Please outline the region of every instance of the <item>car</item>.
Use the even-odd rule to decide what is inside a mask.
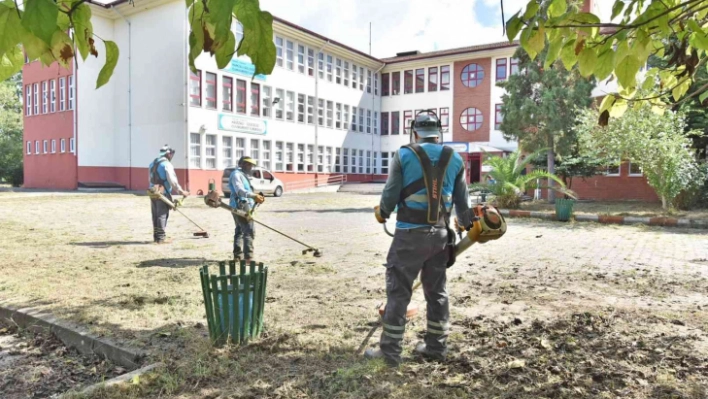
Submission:
[[[276,197],[280,197],[284,191],[284,183],[278,179],[269,171],[260,167],[254,167],[252,173],[249,179],[255,193],[263,192],[265,194],[271,194]],[[222,177],[222,190],[227,198],[230,196],[229,178],[236,167],[229,167],[224,170]]]

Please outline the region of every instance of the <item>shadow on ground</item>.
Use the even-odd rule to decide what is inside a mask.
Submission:
[[[171,268],[180,268],[195,267],[202,266],[206,264],[213,264],[219,262],[214,260],[209,260],[205,258],[162,258],[158,259],[148,260],[140,262],[137,266],[139,268],[158,267]]]
[[[99,242],[85,242],[71,243],[71,245],[77,246],[81,246],[97,248],[107,248],[115,246],[138,245],[148,245],[154,243],[151,241],[101,241]]]

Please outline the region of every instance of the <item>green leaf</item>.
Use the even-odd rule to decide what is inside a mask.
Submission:
[[[57,22],[58,16],[58,6],[51,0],[28,0],[24,3],[25,9],[22,19],[22,25],[28,30],[44,41],[45,43],[50,44],[55,31],[58,30]]]
[[[58,14],[57,25],[59,30],[66,31],[70,28],[71,22],[68,15],[62,12],[61,12],[59,13]]]
[[[544,26],[541,24],[539,24],[538,29],[531,32],[529,38],[527,42],[527,51],[532,59],[545,48],[545,35]]]
[[[73,58],[73,44],[70,37],[65,31],[57,30],[53,36],[51,47],[51,51],[53,56],[63,67],[67,67],[69,65],[69,61]]]
[[[522,21],[518,16],[520,12],[519,11],[507,21],[506,26],[507,39],[511,42],[515,39],[523,25]]]
[[[235,53],[236,44],[236,40],[235,36],[232,31],[228,31],[228,39],[225,44],[220,47],[215,53],[217,65],[219,69],[222,69],[229,65]]]
[[[600,81],[604,81],[605,79],[609,77],[614,69],[615,52],[610,48],[603,51],[605,52],[600,53],[597,59],[597,65],[594,72],[595,77]]]
[[[247,55],[255,66],[254,75],[263,74],[270,74],[275,66],[276,56],[275,45],[273,39],[272,15],[268,12],[260,10],[258,0],[240,0],[234,10],[237,19],[243,25],[244,31],[244,37],[238,48],[238,55]]]
[[[611,20],[613,20],[621,13],[624,8],[625,4],[622,0],[616,0],[614,5],[613,6],[612,11]]]
[[[24,29],[22,26],[18,11],[13,4],[10,6],[4,4],[0,4],[0,54],[3,54],[9,50],[11,50],[20,43]]]
[[[641,64],[637,57],[633,55],[628,55],[620,61],[615,69],[615,73],[617,76],[620,85],[627,88],[636,86],[636,76],[641,66]]]
[[[579,55],[578,60],[579,71],[582,77],[589,77],[593,72],[596,66],[598,59],[597,55],[593,48],[585,47],[587,48],[583,49]]]
[[[697,32],[693,34],[692,34],[689,40],[689,43],[692,47],[703,50],[708,50],[708,37],[705,33],[701,32]]]
[[[24,63],[24,54],[19,46],[15,46],[15,47],[7,50],[0,58],[0,81],[6,80],[10,78],[19,72],[20,72]]]
[[[629,53],[629,47],[627,41],[622,41],[620,42],[619,42],[616,50],[616,54],[615,59],[616,63],[615,67],[616,67],[618,63],[624,59]]]
[[[30,60],[34,60],[39,59],[42,55],[47,53],[51,54],[51,50],[47,44],[30,32],[24,29],[22,31],[22,45],[27,55]]]
[[[610,116],[614,118],[618,118],[622,116],[624,114],[628,107],[628,105],[627,101],[621,98],[618,98],[612,105],[611,109],[609,110],[610,114]]]
[[[212,49],[217,50],[222,45],[228,41],[228,34],[231,30],[232,18],[232,11],[236,1],[234,0],[209,0],[209,10],[208,19],[213,24],[214,28],[212,36],[214,39],[215,45]]]
[[[685,95],[689,89],[691,84],[691,79],[686,78],[678,85],[672,90],[672,95],[675,101],[677,101]]]
[[[601,113],[607,110],[610,110],[615,102],[616,98],[612,95],[608,95],[604,97],[602,102],[601,103],[599,112]]]
[[[105,47],[105,52],[106,62],[99,74],[97,81],[96,89],[100,88],[107,83],[110,79],[117,64],[119,56],[119,51],[118,47],[115,42],[111,41],[104,41]]]
[[[194,62],[201,53],[204,46],[204,31],[203,24],[201,17],[204,11],[204,4],[200,1],[196,1],[189,11],[190,25],[192,29],[191,31],[189,40],[190,48],[189,59],[190,65],[194,70]]]
[[[75,38],[79,52],[85,61],[91,51],[89,40],[93,35],[93,29],[91,21],[92,12],[89,6],[85,3],[77,7],[73,14],[73,19],[75,27]]]
[[[544,69],[549,68],[559,57],[563,42],[564,38],[560,35],[557,35],[554,39],[550,41],[549,47],[544,64]]]
[[[187,8],[191,7],[194,2],[194,0],[186,0],[186,6]]]
[[[557,17],[562,15],[566,12],[567,8],[567,5],[566,0],[552,0],[552,1],[548,9],[548,14],[552,17]]]
[[[702,104],[708,97],[708,91],[705,91],[699,95],[699,102]]]
[[[575,53],[575,39],[571,39],[566,42],[561,51],[561,59],[566,70],[571,70],[577,61],[577,57]]]
[[[696,21],[697,20],[692,19],[688,19],[687,23],[689,28],[694,32],[699,32],[703,33],[703,31]]]
[[[642,84],[642,89],[647,91],[651,91],[652,90],[656,87],[655,74],[647,74]]]
[[[535,0],[530,0],[528,4],[527,5],[526,10],[523,17],[527,21],[532,18],[535,17],[539,9],[539,5],[537,1]]]

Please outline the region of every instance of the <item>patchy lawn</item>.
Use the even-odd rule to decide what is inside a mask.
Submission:
[[[257,226],[256,251],[259,259],[270,266],[264,338],[241,348],[210,348],[197,269],[204,263],[230,258],[234,222],[227,212],[208,208],[198,199],[189,199],[184,212],[211,233],[209,240],[191,237],[196,228],[178,214],[171,214],[167,233],[176,240],[165,246],[152,245],[149,199],[129,194],[34,195],[15,193],[0,196],[0,300],[20,306],[35,306],[90,328],[93,332],[151,352],[151,360],[167,362],[167,369],[121,390],[96,392],[93,398],[501,398],[704,398],[708,396],[708,251],[705,233],[694,230],[556,223],[513,218],[503,239],[474,247],[458,259],[448,276],[453,329],[449,362],[434,364],[411,358],[410,348],[425,334],[424,311],[407,325],[404,355],[412,359],[395,371],[360,357],[357,350],[378,341],[377,318],[376,307],[385,300],[383,263],[391,240],[373,218],[372,209],[379,197],[353,194],[287,195],[281,198],[268,198],[257,216],[265,222],[325,251],[322,259],[301,255],[299,245]],[[424,309],[423,293],[418,290],[412,300]]]
[[[663,210],[660,203],[649,203],[636,201],[581,201],[574,204],[574,213],[579,214],[595,214],[613,216],[655,217],[662,217],[660,216],[704,220],[708,220],[708,209],[699,209],[687,211],[677,210],[671,212]],[[531,211],[540,211],[555,212],[554,204],[550,204],[545,201],[522,202],[521,209]]]

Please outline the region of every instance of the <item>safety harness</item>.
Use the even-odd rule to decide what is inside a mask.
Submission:
[[[157,170],[160,164],[167,161],[167,159],[163,157],[159,157],[154,160],[152,167],[150,171],[150,180],[153,185],[163,185],[164,187],[165,180],[161,179]]]

